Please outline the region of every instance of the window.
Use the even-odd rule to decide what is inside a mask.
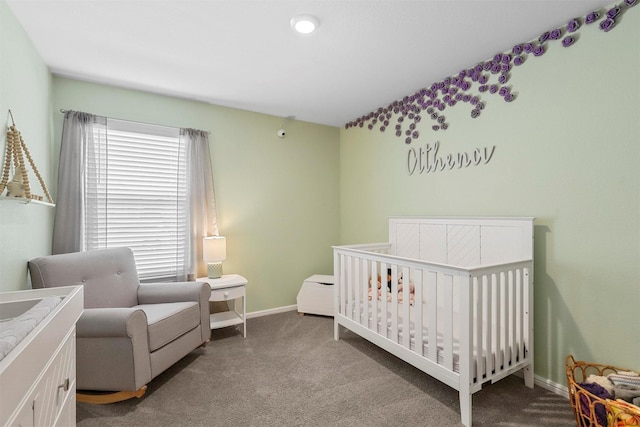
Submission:
[[[180,137],[180,129],[112,119],[108,119],[105,127],[93,127],[94,147],[87,151],[87,165],[85,179],[84,227],[83,250],[127,246],[134,252],[140,281],[175,280],[180,274],[187,253],[189,217],[187,182],[186,148]]]
[[[53,226],[52,253],[58,254],[128,245],[134,252],[140,279],[146,281],[181,281],[195,279],[205,268],[202,256],[202,237],[218,235],[215,201],[208,136],[208,132],[190,128],[174,128],[113,119],[84,112],[66,110],[63,124],[58,171],[57,204]]]

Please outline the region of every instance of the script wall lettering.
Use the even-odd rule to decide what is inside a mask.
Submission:
[[[471,166],[477,166],[488,163],[491,159],[495,151],[495,146],[481,148],[477,148],[470,152],[460,152],[453,154],[440,155],[439,151],[440,147],[440,142],[436,142],[432,145],[427,143],[423,146],[409,148],[407,155],[407,170],[410,176],[416,173],[420,174],[455,169],[465,168]]]

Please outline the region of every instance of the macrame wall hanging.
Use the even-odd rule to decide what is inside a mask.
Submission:
[[[0,196],[6,189],[7,191],[3,198],[23,200],[28,202],[33,200],[43,202],[43,196],[36,195],[31,193],[31,189],[25,157],[38,180],[49,204],[54,204],[51,196],[38,169],[35,164],[19,130],[17,130],[11,110],[8,111],[11,117],[12,124],[7,132],[6,150],[2,178],[0,182]],[[13,176],[9,182],[9,177],[12,167],[13,161]]]

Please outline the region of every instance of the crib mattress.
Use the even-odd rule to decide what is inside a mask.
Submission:
[[[488,361],[492,367],[499,361],[509,366],[516,364],[522,357],[518,352],[518,346],[513,347],[509,346],[504,349],[493,350],[489,353],[483,351],[481,355],[474,347],[473,375],[475,380],[477,376],[477,366],[487,366]],[[377,325],[376,333],[380,334],[386,326],[386,337],[400,344],[404,342],[404,325],[401,308],[397,311],[397,340],[393,335],[391,302],[387,302],[387,319],[383,322],[381,304],[378,304],[378,311],[375,324]],[[430,358],[431,353],[433,347],[430,343],[429,330],[428,325],[424,325],[421,329],[422,339],[422,352],[416,349],[416,333],[414,321],[410,319],[409,330],[409,346],[410,350],[419,354],[426,358]],[[454,326],[453,343],[453,371],[459,374],[460,368],[459,360],[460,356],[460,348],[458,330]],[[445,352],[444,334],[436,333],[437,339],[435,344],[436,358],[438,364],[443,366]],[[372,330],[373,305],[369,300],[368,305],[368,323],[357,322]],[[414,319],[413,306],[410,306],[410,318]],[[360,316],[355,316],[361,320],[364,309],[361,305]],[[357,308],[353,307],[352,312],[356,315]]]

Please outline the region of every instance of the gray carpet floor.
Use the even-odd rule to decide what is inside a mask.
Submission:
[[[344,330],[339,341],[333,340],[333,318],[318,316],[299,316],[295,311],[247,320],[247,339],[235,327],[212,331],[212,342],[205,348],[197,349],[151,382],[144,398],[107,405],[77,404],[77,425],[81,427],[104,426],[342,426],[460,426],[458,392],[350,332]],[[539,387],[528,389],[521,377],[510,376],[492,385],[487,385],[473,396],[473,426],[570,426],[575,424],[568,400]]]

